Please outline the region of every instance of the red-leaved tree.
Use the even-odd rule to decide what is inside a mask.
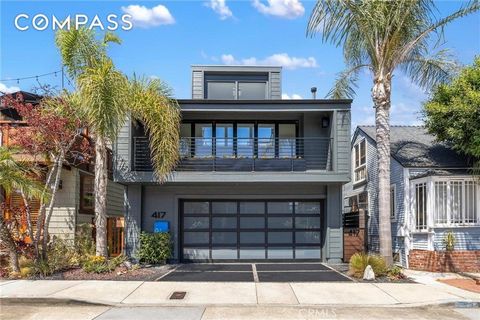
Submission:
[[[25,102],[21,94],[17,94],[15,97],[7,95],[3,96],[4,103],[17,111],[23,121],[18,126],[5,128],[9,133],[12,146],[18,148],[17,156],[31,167],[33,172],[40,172],[40,179],[43,186],[43,195],[38,199],[40,203],[37,220],[36,229],[32,223],[32,215],[29,204],[31,200],[22,193],[27,226],[27,235],[31,239],[34,250],[34,256],[36,260],[40,258],[47,259],[48,229],[55,205],[56,197],[60,182],[63,165],[77,165],[91,160],[92,150],[89,138],[86,134],[86,125],[78,111],[76,97],[77,96],[65,92],[56,96],[44,96],[39,102],[34,104]]]

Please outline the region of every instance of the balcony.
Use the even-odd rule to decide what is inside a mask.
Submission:
[[[244,172],[299,172],[313,170],[332,171],[332,139],[323,137],[283,138],[201,138],[185,137],[181,139],[180,152],[180,161],[174,171],[210,172],[208,171],[219,172],[237,171]],[[148,141],[148,137],[133,137],[133,171],[152,171],[152,166]]]

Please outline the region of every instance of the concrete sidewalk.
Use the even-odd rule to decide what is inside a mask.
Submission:
[[[17,280],[0,282],[0,298],[7,300],[18,298],[31,298],[40,300],[77,301],[115,306],[271,306],[358,306],[407,307],[429,305],[435,305],[456,302],[469,302],[480,303],[480,295],[443,284],[419,283],[285,283],[188,282],[149,282],[127,281],[86,281]],[[170,295],[176,291],[186,291],[186,297],[181,300],[169,300]]]

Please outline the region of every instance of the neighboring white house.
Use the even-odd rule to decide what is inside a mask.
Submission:
[[[452,231],[456,239],[455,250],[480,250],[480,189],[478,180],[471,173],[471,163],[467,157],[459,154],[444,144],[436,142],[433,136],[427,133],[425,128],[420,126],[391,126],[391,210],[392,242],[396,261],[407,268],[409,251],[415,249],[432,250],[445,250],[443,240],[447,232]],[[368,250],[375,252],[379,251],[378,220],[378,174],[375,126],[358,126],[352,138],[352,182],[346,185],[344,189],[345,206],[357,205],[368,210]]]

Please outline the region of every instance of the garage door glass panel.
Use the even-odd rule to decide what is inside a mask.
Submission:
[[[268,202],[268,214],[292,214],[293,212],[293,202]]]
[[[210,202],[207,201],[203,202],[185,202],[184,205],[184,214],[209,214],[209,203]]]
[[[215,214],[236,214],[237,212],[237,203],[235,202],[212,202],[212,213]]]
[[[316,229],[320,228],[320,216],[316,217],[296,217],[295,220],[295,227],[298,229]]]
[[[314,201],[310,201],[308,202],[296,202],[296,206],[295,211],[298,214],[320,214],[321,211],[320,202]]]
[[[212,259],[237,259],[237,249],[236,247],[234,248],[228,248],[216,249],[212,249]]]
[[[184,228],[185,230],[204,229],[208,229],[209,227],[209,218],[207,217],[185,217],[184,220]]]
[[[265,249],[260,249],[244,248],[240,248],[240,259],[253,259],[251,260],[258,259],[264,259],[266,258]]]
[[[213,232],[212,235],[212,243],[215,244],[235,244],[237,241],[237,233],[235,232]]]
[[[292,227],[292,218],[290,217],[269,217],[268,220],[268,228],[277,229],[291,229]]]
[[[240,218],[240,228],[245,229],[261,229],[265,228],[265,219],[262,217],[256,218],[258,217],[244,217]]]
[[[209,242],[209,233],[207,232],[184,232],[184,244],[208,244]]]
[[[320,247],[304,247],[306,248],[297,247],[295,250],[295,258],[298,259],[320,259],[320,251],[321,253]]]
[[[204,249],[188,248],[184,248],[183,250],[183,254],[184,258],[189,259],[193,259],[191,260],[198,259],[209,259],[209,249]]]
[[[271,244],[288,243],[292,243],[292,232],[269,232],[268,235],[268,243]]]
[[[299,243],[320,243],[320,232],[296,232],[295,236],[296,238],[296,242]]]
[[[289,247],[285,247],[287,248],[269,248],[268,251],[268,259],[292,259],[293,257],[293,248]]]
[[[265,212],[265,206],[264,202],[240,202],[240,214],[264,214]]]
[[[236,217],[232,218],[228,217],[214,217],[212,220],[212,228],[217,229],[236,229],[237,225],[237,219]]]
[[[240,235],[240,243],[243,244],[264,244],[265,242],[265,233],[263,232],[241,232]]]

